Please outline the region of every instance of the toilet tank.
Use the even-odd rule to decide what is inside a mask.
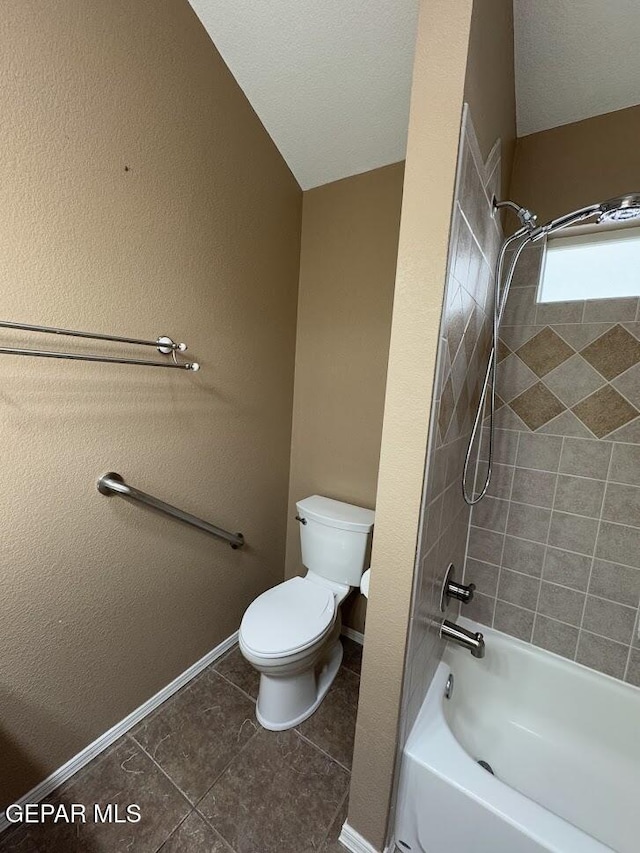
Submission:
[[[315,495],[297,502],[303,563],[306,568],[321,576],[337,583],[358,586],[363,572],[368,566],[369,547],[375,516],[374,511],[321,496]]]

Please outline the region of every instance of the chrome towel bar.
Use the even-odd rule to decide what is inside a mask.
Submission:
[[[237,549],[246,544],[242,533],[232,533],[207,522],[127,484],[119,473],[109,472],[100,477],[97,482],[98,491],[105,496],[110,496],[115,494],[141,502],[221,539],[228,541],[233,549]]]
[[[181,362],[177,360],[176,354],[186,351],[187,347],[186,343],[176,343],[170,338],[166,336],[161,336],[154,341],[114,335],[73,330],[56,327],[20,323],[0,320],[0,328],[105,341],[155,347],[157,351],[165,355],[171,355],[172,360],[164,362],[121,357],[92,355],[10,347],[0,347],[0,354],[42,357],[84,361],[139,365],[198,371],[200,365],[196,362]]]

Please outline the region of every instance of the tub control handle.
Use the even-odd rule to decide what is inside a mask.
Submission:
[[[475,588],[475,584],[471,583],[467,585],[459,583],[453,580],[449,580],[447,583],[445,593],[450,598],[455,598],[463,603],[469,603],[473,599]]]
[[[458,582],[455,578],[455,565],[449,564],[442,583],[440,601],[440,608],[442,613],[446,612],[450,599],[454,598],[466,604],[473,600],[475,588],[475,584],[471,583],[467,585]]]

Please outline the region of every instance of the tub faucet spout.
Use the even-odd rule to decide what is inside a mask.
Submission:
[[[448,620],[444,620],[441,625],[440,636],[445,639],[451,640],[468,649],[474,658],[483,658],[485,654],[485,644],[483,634],[479,632],[474,633]]]

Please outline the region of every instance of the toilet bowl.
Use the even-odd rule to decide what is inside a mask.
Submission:
[[[338,671],[342,658],[340,606],[353,587],[358,585],[365,565],[374,517],[373,511],[319,496],[313,496],[297,503],[300,526],[303,561],[308,570],[304,577],[295,577],[266,591],[253,602],[244,614],[239,633],[240,650],[244,657],[260,674],[260,686],[256,709],[257,721],[266,729],[277,731],[293,728],[312,715],[322,702]]]
[[[259,694],[256,711],[258,722],[265,728],[277,731],[295,727],[314,712],[326,694],[339,668],[342,658],[342,646],[339,639],[341,625],[339,605],[348,592],[347,587],[339,600],[330,589],[323,587],[307,578],[296,577],[268,591],[254,601],[245,613],[240,630],[240,648],[244,657],[261,675]]]

